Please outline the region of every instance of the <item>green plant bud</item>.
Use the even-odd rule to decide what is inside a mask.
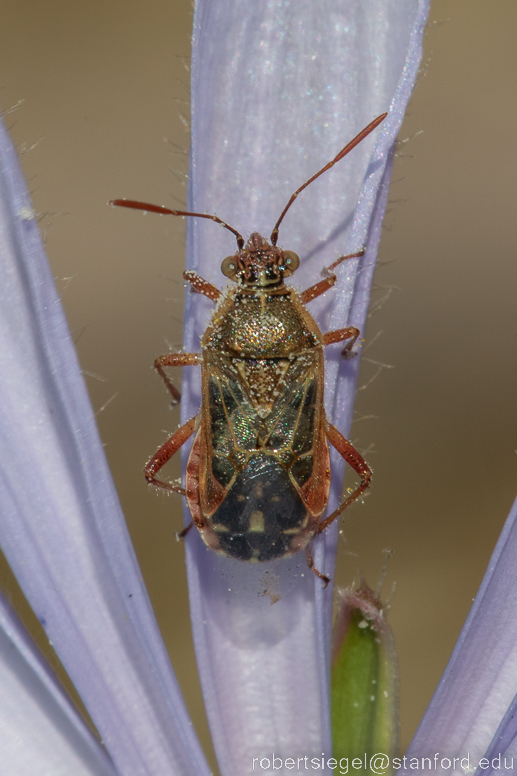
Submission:
[[[342,594],[334,629],[331,686],[332,726],[334,758],[348,758],[350,764],[353,758],[361,758],[364,764],[362,769],[354,767],[354,774],[371,774],[370,758],[378,754],[387,755],[386,770],[378,771],[387,774],[392,773],[388,763],[398,752],[398,704],[397,661],[392,631],[384,616],[382,603],[376,594],[363,581],[356,591],[345,590]]]

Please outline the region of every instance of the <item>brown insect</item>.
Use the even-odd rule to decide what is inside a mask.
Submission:
[[[237,285],[223,292],[191,270],[183,273],[193,292],[205,295],[218,305],[201,341],[201,353],[170,353],[155,360],[155,367],[177,404],[181,396],[166,374],[163,368],[202,365],[202,402],[200,412],[177,430],[157,451],[144,468],[148,483],[185,495],[194,521],[180,534],[184,537],[194,523],[206,544],[215,551],[239,560],[259,562],[286,556],[305,549],[309,566],[327,584],[330,580],[313,566],[310,541],[325,529],[370,485],[371,470],[360,454],[327,419],[324,410],[324,345],[348,340],[342,355],[350,356],[360,331],[353,326],[322,333],[305,306],[333,286],[338,278],[332,271],[343,261],[362,256],[365,250],[336,259],[323,279],[301,293],[283,283],[299,267],[300,259],[294,252],[277,247],[279,226],[300,192],[342,158],[378,126],[387,114],[381,115],[360,132],[333,160],[304,183],[291,197],[274,227],[269,240],[254,232],[246,244],[241,234],[215,215],[177,211],[133,200],[115,200],[110,204],[159,213],[212,219],[236,235],[238,251],[221,262],[222,273]],[[329,442],[360,477],[360,484],[324,519],[330,485]],[[196,431],[187,466],[185,488],[157,479],[156,474]]]

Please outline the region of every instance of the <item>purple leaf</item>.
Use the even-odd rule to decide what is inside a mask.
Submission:
[[[440,751],[441,757],[470,757],[470,765],[475,769],[482,757],[494,758],[501,753],[510,757],[516,752],[517,719],[513,712],[517,693],[517,576],[515,572],[515,559],[517,555],[517,502],[515,502],[494,551],[486,573],[441,681],[407,752],[408,757],[426,757]],[[438,768],[436,773],[452,771]],[[491,772],[485,768],[482,773]]]
[[[24,592],[88,710],[118,770],[126,776],[133,774],[205,774],[209,771],[194,734],[165,651],[140,574],[109,473],[63,313],[45,257],[35,219],[15,153],[4,129],[0,126],[0,256],[2,280],[0,291],[0,498],[1,507],[0,540],[4,552]]]
[[[0,593],[0,693],[2,700],[0,707],[0,740],[2,772],[19,776],[67,776],[72,773],[76,776],[116,776],[117,772],[102,747],[87,727],[29,637],[20,620]]]
[[[301,194],[280,227],[279,246],[299,253],[302,263],[292,282],[301,290],[315,282],[324,266],[368,243],[367,256],[340,266],[338,287],[309,306],[323,331],[353,323],[363,328],[373,267],[387,195],[390,155],[418,70],[428,2],[372,0],[338,2],[238,2],[202,0],[196,5],[192,67],[192,140],[189,209],[216,214],[247,237],[255,230],[267,237],[293,191],[339,152],[341,148],[379,113],[391,111],[384,123],[344,159]],[[328,654],[331,595],[307,568],[304,554],[255,566],[215,555],[192,531],[186,542],[194,639],[209,721],[221,770],[227,776],[240,776],[253,770],[253,757],[291,757],[329,754]],[[224,281],[219,269],[222,259],[237,250],[231,234],[206,220],[188,223],[189,266],[220,287]],[[351,415],[358,360],[341,363],[339,346],[328,347],[326,410],[346,435]],[[184,349],[196,352],[211,309],[206,299],[188,297]],[[200,401],[199,369],[185,370],[183,421],[197,413]],[[332,574],[336,527],[326,536],[327,554],[321,541],[315,555],[317,567]],[[341,491],[343,466],[334,466],[333,504]]]

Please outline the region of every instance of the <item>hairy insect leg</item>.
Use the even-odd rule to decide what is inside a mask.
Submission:
[[[332,425],[328,423],[327,434],[327,438],[336,450],[355,471],[361,479],[360,483],[354,491],[345,499],[340,504],[334,512],[333,512],[318,525],[318,534],[324,530],[355,500],[369,487],[372,475],[371,470],[360,454],[355,449],[351,443]]]
[[[365,248],[362,248],[361,250],[355,253],[339,257],[336,261],[331,264],[327,269],[329,273],[327,277],[307,289],[301,293],[301,299],[304,304],[306,304],[321,295],[334,286],[337,281],[337,277],[332,271],[342,262],[346,260],[361,257],[365,252]]]
[[[172,405],[178,404],[181,398],[181,394],[168,377],[164,371],[163,367],[179,367],[191,365],[199,365],[202,358],[200,354],[192,353],[170,353],[156,359],[154,363],[154,367],[162,378],[172,396]]]
[[[309,567],[324,583],[324,588],[326,588],[330,581],[330,578],[322,573],[315,567],[314,563],[311,549],[308,544],[306,548],[306,553],[307,563]]]
[[[156,452],[148,462],[144,469],[144,474],[148,483],[180,494],[185,496],[186,492],[184,488],[156,479],[156,475],[177,451],[190,437],[195,431],[197,416],[192,418],[175,432]]]
[[[217,302],[221,295],[221,291],[215,286],[204,279],[193,270],[185,270],[183,274],[184,279],[190,284],[192,291],[206,296],[213,301]]]
[[[185,527],[181,532],[177,532],[176,535],[176,540],[179,541],[183,541],[191,529],[194,525],[194,521],[191,521],[188,526]]]
[[[342,351],[343,357],[348,358],[356,354],[351,351],[360,333],[356,327],[350,326],[348,327],[324,333],[324,346],[348,339],[350,340]]]

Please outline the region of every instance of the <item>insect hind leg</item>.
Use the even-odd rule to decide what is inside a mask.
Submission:
[[[311,549],[310,545],[307,545],[306,549],[306,553],[307,563],[309,567],[324,583],[323,587],[326,588],[330,582],[330,578],[321,572],[315,567]]]
[[[194,524],[193,520],[180,532],[176,532],[175,536],[177,541],[180,542],[184,541],[185,538],[191,529],[194,525]]]
[[[340,503],[336,510],[335,510],[318,525],[318,534],[324,530],[354,501],[369,487],[372,475],[372,471],[362,457],[348,440],[332,425],[328,423],[327,433],[327,437],[332,445],[349,465],[354,469],[361,479],[360,483],[350,495]]]

